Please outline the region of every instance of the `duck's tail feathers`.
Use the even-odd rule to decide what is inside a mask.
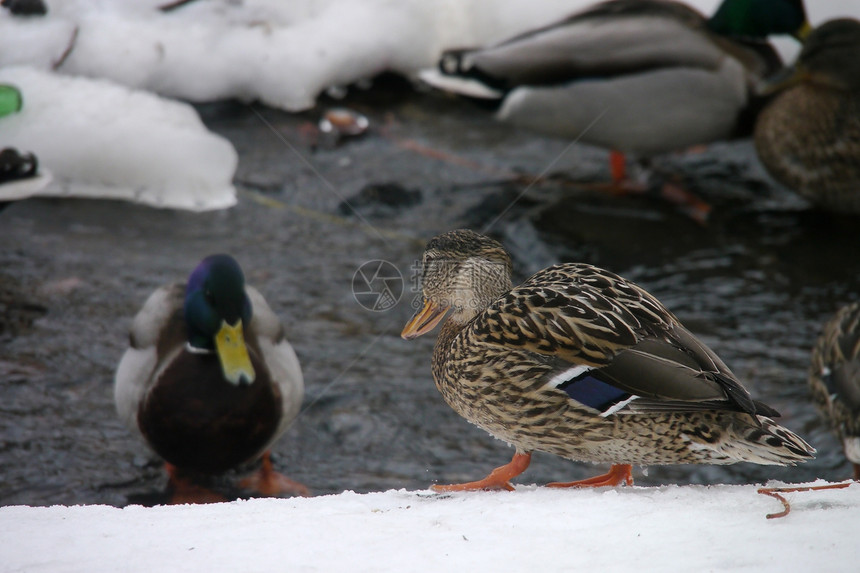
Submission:
[[[435,88],[445,91],[477,99],[492,100],[496,100],[500,99],[505,95],[502,91],[492,88],[481,82],[472,78],[447,75],[436,69],[426,69],[419,72],[418,76],[424,82]]]
[[[816,450],[799,436],[767,417],[757,416],[760,426],[749,426],[743,429],[737,439],[724,446],[729,454],[739,460],[766,465],[795,465],[813,458]]]

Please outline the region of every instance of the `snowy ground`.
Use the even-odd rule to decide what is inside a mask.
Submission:
[[[860,548],[855,535],[860,506],[860,484],[845,489],[789,494],[794,509],[787,517],[769,520],[764,515],[782,508],[776,500],[757,494],[755,486],[699,486],[570,491],[520,486],[516,492],[486,492],[446,495],[401,490],[359,495],[351,492],[317,498],[261,499],[209,505],[147,508],[94,506],[36,508],[0,507],[0,570],[36,572],[165,571],[493,571],[746,571],[786,573],[796,571],[855,572],[860,561]]]

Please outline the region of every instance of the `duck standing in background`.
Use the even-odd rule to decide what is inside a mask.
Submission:
[[[308,488],[273,471],[269,450],[298,414],[303,395],[303,379],[298,359],[284,335],[283,327],[259,291],[245,284],[243,271],[232,256],[220,254],[207,257],[192,271],[187,284],[176,283],[160,287],[150,296],[132,323],[129,346],[119,363],[115,383],[115,401],[120,418],[166,461],[175,503],[196,500],[198,490],[189,475],[221,473],[262,456],[262,466],[255,476],[242,481],[241,485],[265,495],[288,493],[308,495]],[[203,500],[211,501],[213,497],[203,494]]]
[[[433,487],[438,491],[513,489],[510,480],[527,469],[533,451],[543,451],[574,460],[613,464],[608,474],[581,481],[548,484],[552,487],[593,487],[632,484],[632,464],[731,464],[742,461],[770,465],[793,465],[811,458],[815,450],[802,439],[770,419],[778,413],[753,399],[721,359],[691,333],[659,301],[638,286],[610,272],[586,264],[566,263],[542,270],[516,288],[511,288],[512,259],[499,242],[465,229],[439,235],[427,244],[422,263],[424,304],[401,332],[409,340],[429,332],[451,311],[437,339],[432,359],[432,375],[446,402],[464,418],[517,449],[510,463],[496,469],[481,481]]]
[[[853,478],[860,481],[860,302],[843,307],[825,326],[813,349],[809,379],[809,385],[815,403],[840,437],[846,457],[853,465]]]
[[[775,179],[821,208],[839,213],[860,213],[860,24],[857,20],[844,18],[829,21],[816,28],[809,36],[794,65],[772,81],[769,91],[778,93],[761,113],[757,121],[754,139],[757,152],[762,163]]]
[[[547,134],[611,149],[610,164],[614,186],[622,190],[640,187],[627,179],[624,154],[634,154],[640,159],[750,133],[758,103],[755,93],[759,82],[779,69],[782,61],[766,39],[771,34],[791,34],[801,38],[809,28],[802,0],[724,0],[710,19],[680,2],[657,0],[611,0],[593,6],[556,23],[520,35],[488,48],[446,51],[441,57],[438,70],[428,70],[420,77],[437,88],[477,98],[500,100],[498,119]]]

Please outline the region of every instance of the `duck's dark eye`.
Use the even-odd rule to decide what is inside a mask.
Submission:
[[[204,297],[207,303],[211,305],[214,305],[214,296],[213,296],[211,291],[209,290],[205,290],[204,293]]]

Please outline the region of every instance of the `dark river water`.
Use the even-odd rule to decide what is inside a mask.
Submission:
[[[199,108],[208,127],[230,139],[240,154],[237,207],[203,214],[152,209],[122,202],[50,199],[17,202],[0,213],[0,504],[114,504],[155,500],[167,481],[158,461],[118,420],[112,401],[113,373],[126,345],[129,321],[154,287],[185,277],[202,257],[213,252],[231,252],[282,319],[303,366],[307,393],[301,415],[273,450],[276,467],[319,494],[399,488],[422,489],[431,484],[476,479],[509,460],[513,450],[463,421],[444,404],[430,377],[433,334],[407,343],[398,336],[415,299],[413,268],[426,240],[440,232],[465,226],[494,235],[512,250],[518,279],[555,262],[577,260],[598,264],[636,281],[660,298],[687,326],[719,353],[755,396],[783,413],[781,421],[820,449],[817,459],[794,469],[751,465],[653,467],[633,470],[638,485],[845,479],[851,473],[836,441],[810,404],[805,381],[810,349],[825,319],[860,292],[858,219],[820,215],[766,177],[747,141],[715,145],[707,150],[661,158],[654,170],[679,181],[714,208],[706,225],[694,221],[678,207],[652,195],[613,196],[581,182],[606,180],[608,171],[605,151],[537,136],[494,123],[488,111],[440,96],[418,93],[389,82],[326,105],[346,105],[369,116],[372,129],[364,136],[335,146],[313,139],[320,109],[297,115],[232,102]],[[355,273],[363,264],[378,260],[390,262],[402,275],[403,292],[370,311],[353,295]],[[516,481],[528,484],[585,478],[602,468],[537,454],[530,469]]]

